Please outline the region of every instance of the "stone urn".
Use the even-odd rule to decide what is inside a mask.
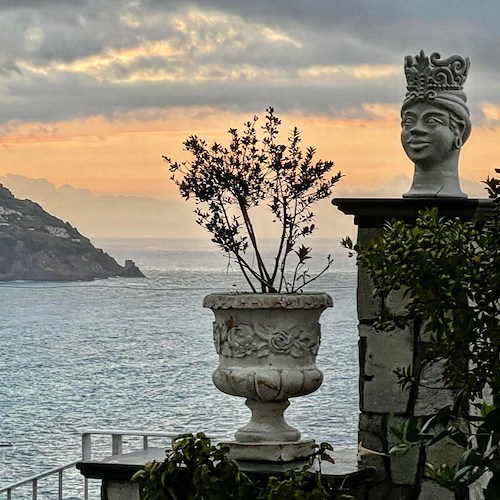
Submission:
[[[235,432],[236,442],[229,443],[231,456],[236,459],[288,461],[307,456],[313,451],[314,440],[301,440],[301,433],[285,421],[284,412],[289,405],[289,398],[307,395],[317,390],[322,383],[323,375],[315,363],[321,337],[319,319],[322,312],[333,305],[332,298],[326,293],[280,294],[261,294],[255,293],[229,294],[211,294],[205,297],[203,305],[214,312],[213,334],[215,349],[219,356],[219,365],[213,374],[213,382],[218,389],[225,393],[246,398],[246,404],[252,412],[250,422]]]

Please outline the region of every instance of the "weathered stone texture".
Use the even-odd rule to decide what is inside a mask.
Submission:
[[[384,425],[385,427],[384,418],[382,415],[373,414],[361,413],[359,417],[359,430],[375,434],[379,434],[383,433]]]
[[[421,490],[417,500],[454,500],[455,498],[454,494],[450,491],[440,486],[432,481],[423,481],[421,484]]]
[[[373,296],[373,281],[366,270],[360,267],[358,271],[357,306],[358,317],[359,321],[372,321],[380,314],[382,303],[381,299]]]
[[[366,412],[395,414],[406,412],[410,393],[402,390],[398,383],[398,379],[394,371],[397,368],[405,367],[411,364],[413,360],[413,334],[409,329],[401,330],[397,329],[390,332],[377,332],[371,327],[364,325],[359,325],[359,335],[366,338],[366,348],[364,374],[366,379],[362,381],[363,401],[361,411]]]
[[[372,479],[377,482],[385,481],[388,477],[388,458],[383,456],[372,454],[365,455],[361,453],[360,462],[365,467],[376,467],[376,474]],[[364,431],[360,431],[358,435],[358,439],[362,447],[380,453],[386,453],[387,449],[385,441],[385,437],[378,434]]]
[[[103,497],[107,500],[140,500],[140,496],[139,487],[135,484],[128,482],[108,481],[110,482],[103,481]]]
[[[419,464],[420,449],[416,447],[409,450],[405,454],[391,455],[391,476],[392,480],[395,484],[408,485],[412,485],[416,483]],[[387,435],[388,449],[390,449],[398,444],[398,441],[391,431],[391,428],[396,428],[401,426],[406,420],[404,417],[390,416],[388,419],[387,429]]]
[[[436,363],[425,365],[422,370],[420,376],[420,382],[416,399],[414,411],[414,416],[426,416],[434,413],[444,406],[453,404],[453,390],[443,388],[442,376],[443,368],[442,362],[436,362]]]
[[[404,296],[406,289],[401,289],[390,292],[388,296],[385,299],[384,304],[387,310],[392,314],[397,316],[407,314],[407,310],[405,306],[407,302]]]
[[[487,472],[477,480],[468,487],[469,500],[484,500],[484,495],[483,491],[487,486],[492,476],[492,472]]]
[[[381,311],[382,302],[380,298],[375,298],[373,295],[373,282],[367,271],[363,267],[358,267],[357,307],[359,321],[369,321],[375,319]],[[380,235],[380,229],[359,229],[358,234],[358,245],[363,246],[365,245]]]
[[[358,245],[362,246],[366,245],[374,240],[382,234],[382,229],[373,227],[374,228],[361,228],[361,226],[358,230],[358,234],[357,241]]]
[[[404,314],[406,301],[403,290],[392,293],[383,302],[373,296],[373,282],[364,268],[358,268],[358,303],[360,370],[360,405],[359,440],[365,448],[386,453],[392,447],[397,444],[396,439],[387,429],[403,422],[406,416],[427,416],[444,406],[452,403],[452,391],[444,390],[441,379],[442,367],[436,365],[424,367],[419,374],[421,386],[414,386],[410,392],[403,392],[393,370],[413,365],[418,374],[426,344],[431,340],[432,333],[424,330],[426,325],[416,325],[403,330],[377,333],[372,326],[384,307],[394,314]],[[439,486],[424,475],[424,461],[438,466],[444,463],[451,463],[459,457],[463,450],[453,442],[441,441],[430,448],[427,454],[418,449],[393,457],[369,456],[362,458],[362,463],[372,465],[380,470],[373,484],[367,483],[368,491],[365,500],[451,500],[455,497],[451,492]],[[382,200],[342,199],[334,202],[344,213],[355,216],[355,222],[358,227],[358,245],[363,247],[381,235],[383,223],[397,216],[410,225],[414,224],[420,210],[428,206],[427,199],[408,198]],[[477,200],[440,199],[436,197],[432,202],[439,210],[440,216],[470,218],[477,208]]]
[[[389,483],[385,483],[373,486],[369,491],[367,498],[370,500],[417,500],[417,494],[416,489],[412,486],[404,486],[392,485]]]
[[[444,464],[452,465],[457,464],[464,452],[464,448],[459,445],[449,437],[447,437],[426,448],[426,463],[432,464],[436,468]]]

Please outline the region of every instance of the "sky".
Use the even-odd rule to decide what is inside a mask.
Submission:
[[[405,55],[439,52],[444,58],[454,54],[471,57],[471,66],[465,86],[473,124],[472,136],[462,150],[460,165],[462,188],[471,197],[486,196],[480,182],[500,166],[500,5],[497,0],[418,0],[146,0],[0,0],[0,181],[18,197],[34,199],[50,212],[77,227],[85,236],[170,237],[202,236],[204,231],[196,226],[192,206],[181,199],[162,159],[162,154],[181,161],[189,159],[181,143],[193,133],[211,142],[227,143],[227,129],[240,127],[255,115],[264,118],[266,108],[272,106],[283,120],[282,139],[294,125],[301,131],[304,147],[315,145],[318,159],[333,160],[345,177],[334,189],[334,197],[399,197],[410,188],[413,166],[400,147],[400,108],[406,91],[403,64]],[[353,230],[352,221],[326,201],[316,208],[318,236],[340,236]],[[263,228],[265,236],[273,233],[269,228]]]

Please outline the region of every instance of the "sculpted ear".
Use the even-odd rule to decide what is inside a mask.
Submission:
[[[454,146],[457,150],[461,148],[464,142],[465,122],[461,120],[455,119],[451,121],[450,127],[454,135]]]

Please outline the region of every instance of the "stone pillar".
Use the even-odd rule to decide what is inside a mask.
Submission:
[[[399,425],[408,417],[426,417],[452,401],[452,394],[438,383],[440,367],[435,365],[421,369],[421,359],[427,340],[419,331],[418,324],[404,330],[376,332],[372,324],[384,306],[395,312],[404,308],[402,293],[394,294],[383,305],[379,299],[373,299],[373,285],[366,271],[358,269],[357,307],[359,327],[360,398],[359,441],[363,447],[386,454],[397,442],[390,429]],[[367,494],[367,500],[453,500],[454,495],[426,477],[424,464],[428,462],[438,465],[451,462],[463,452],[450,442],[436,445],[425,454],[417,449],[403,455],[392,457],[369,455],[362,459],[362,465],[376,466],[377,473]],[[401,199],[336,199],[332,202],[344,213],[355,217],[355,223],[358,227],[358,244],[363,245],[381,234],[383,224],[392,219],[401,219],[412,225],[415,221],[419,211],[425,208],[437,207],[441,217],[470,219],[482,205],[489,206],[488,200],[439,198]],[[399,385],[394,370],[412,364],[419,379],[425,387],[417,384],[409,391],[404,392]]]

